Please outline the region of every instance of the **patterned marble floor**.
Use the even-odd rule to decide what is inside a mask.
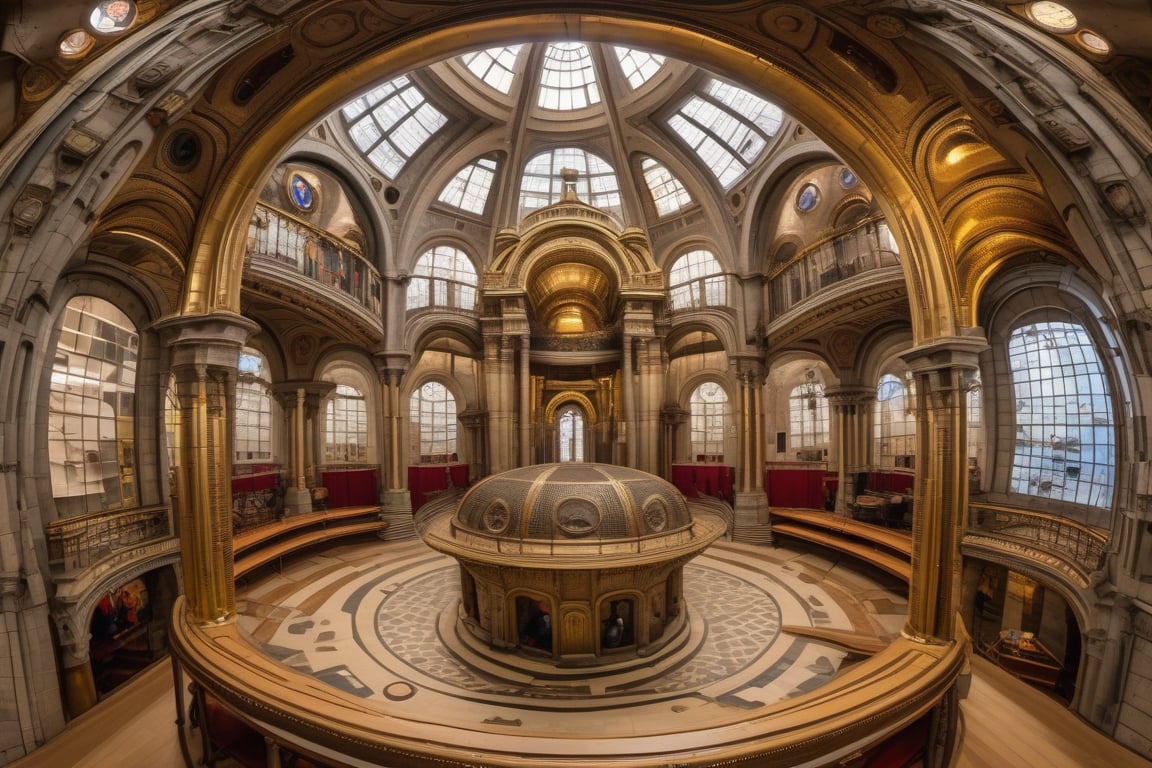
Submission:
[[[855,659],[839,647],[781,631],[782,626],[810,626],[851,631],[886,639],[894,638],[905,618],[906,602],[901,583],[802,548],[766,548],[718,542],[685,567],[684,579],[690,631],[681,651],[667,655],[662,664],[557,676],[538,659],[511,652],[495,659],[473,653],[454,630],[460,594],[457,564],[418,541],[347,545],[295,560],[279,574],[267,569],[238,588],[241,627],[266,654],[329,684],[389,708],[435,713],[439,721],[463,726],[503,724],[518,728],[554,731],[558,727],[582,733],[629,734],[675,728],[675,717],[691,713],[693,723],[728,721],[743,712],[816,688]]]

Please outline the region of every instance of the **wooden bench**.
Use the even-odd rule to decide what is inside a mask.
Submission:
[[[906,581],[910,580],[911,571],[912,538],[909,533],[872,525],[831,513],[806,510],[773,508],[771,512],[773,532],[812,542],[850,554]]]
[[[233,538],[234,578],[240,578],[254,569],[306,547],[338,538],[367,533],[379,533],[387,528],[388,523],[379,519],[380,508],[376,506],[347,507],[287,516],[277,521],[241,532]]]

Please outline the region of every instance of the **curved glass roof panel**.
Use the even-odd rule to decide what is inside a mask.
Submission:
[[[599,87],[590,51],[586,44],[575,42],[549,43],[544,53],[540,77],[540,83],[537,105],[542,108],[559,111],[578,110],[600,102]]]
[[[632,89],[638,89],[654,76],[663,66],[666,60],[664,56],[630,48],[615,46],[614,50],[624,75]]]
[[[438,197],[439,201],[452,206],[478,215],[483,213],[496,175],[496,161],[490,158],[482,158],[461,169],[445,186]]]
[[[712,78],[703,92],[691,96],[668,120],[668,124],[697,154],[713,173],[724,188],[730,187],[760,155],[782,124],[783,114],[779,107],[745,90]]]
[[[658,215],[663,216],[671,214],[692,203],[692,198],[681,182],[662,164],[653,158],[647,157],[641,163],[641,170],[645,181],[650,193]]]
[[[526,163],[521,182],[520,209],[522,216],[534,210],[559,202],[563,193],[563,182],[560,175],[562,169],[572,169],[578,173],[575,183],[575,191],[578,199],[590,205],[619,215],[622,211],[619,183],[613,167],[599,156],[577,147],[563,147],[537,154]]]
[[[447,121],[446,116],[427,101],[424,95],[412,80],[405,75],[388,82],[349,102],[341,109],[349,135],[358,148],[378,170],[394,180],[407,162]]]
[[[515,78],[514,67],[522,45],[500,47],[471,52],[460,57],[460,61],[479,79],[490,87],[505,95],[509,94]]]

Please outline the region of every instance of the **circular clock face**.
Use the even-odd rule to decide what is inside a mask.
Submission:
[[[1028,16],[1037,24],[1055,32],[1070,32],[1078,26],[1078,20],[1071,10],[1059,3],[1048,0],[1040,0],[1030,4],[1027,9]]]

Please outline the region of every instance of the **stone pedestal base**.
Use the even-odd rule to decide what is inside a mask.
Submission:
[[[308,489],[290,488],[285,492],[284,503],[284,512],[285,516],[300,514],[312,511],[312,506],[311,495]]]
[[[412,518],[411,496],[407,489],[383,491],[381,501],[381,519],[390,523],[382,536],[387,540],[395,540],[413,538],[415,534]]]
[[[737,492],[734,497],[734,520],[732,539],[739,542],[759,544],[772,544],[771,528],[766,494],[761,490],[749,492]]]

